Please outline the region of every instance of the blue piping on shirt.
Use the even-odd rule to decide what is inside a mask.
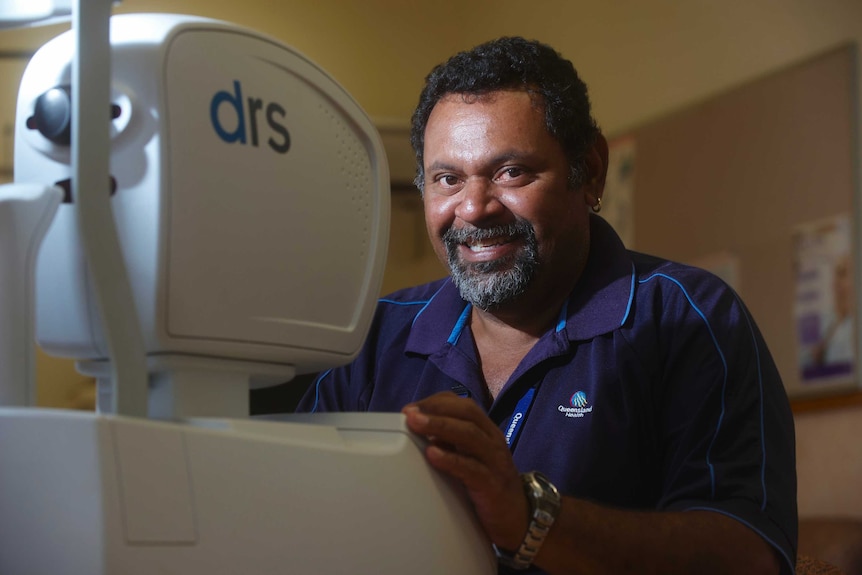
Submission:
[[[765,428],[764,400],[763,395],[763,385],[761,359],[752,321],[741,301],[736,297],[748,325],[755,351],[757,365],[758,381],[758,385],[760,397],[760,421],[761,443],[762,462],[761,467],[761,481],[763,493],[763,500],[760,509],[765,510],[767,503],[766,472],[766,463]]]
[[[450,345],[455,345],[457,342],[465,326],[469,320],[472,307],[472,305],[468,303],[463,310],[447,340]]]
[[[441,285],[439,289],[425,302],[423,307],[419,311],[414,318],[410,326],[414,325],[419,316],[423,313],[434,299],[440,292],[445,286],[447,282],[444,281]],[[420,301],[415,303],[421,303]]]
[[[630,293],[629,298],[624,315],[620,324],[621,326],[624,325],[630,313],[634,298],[635,290],[636,271],[634,263],[632,263],[632,271],[630,287]]]
[[[405,302],[398,301],[389,299],[382,298],[377,301],[380,303],[386,303],[396,305],[406,306],[415,305],[427,305],[430,300],[421,300]]]
[[[556,328],[556,332],[558,333],[564,330],[567,324],[567,314],[568,305],[569,299],[565,299],[558,318],[558,322]]]
[[[725,357],[720,347],[709,322],[702,311],[697,307],[684,287],[679,281],[665,274],[658,273],[638,281],[643,284],[657,277],[664,278],[670,281],[679,287],[692,308],[703,320],[712,339],[722,363],[724,367],[724,377],[722,385],[721,402],[721,409],[719,417],[713,437],[707,450],[706,461],[709,470],[711,483],[711,492],[713,499],[715,496],[715,473],[714,466],[711,460],[711,451],[716,441],[725,415],[726,407],[726,393],[728,369]]]
[[[321,382],[326,376],[332,372],[332,368],[323,373],[319,376],[315,383],[315,400],[310,413],[315,413],[318,406],[319,398],[319,391]]]

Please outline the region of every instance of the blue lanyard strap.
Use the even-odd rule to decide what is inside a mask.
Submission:
[[[523,424],[532,405],[536,390],[536,386],[531,386],[518,402],[514,411],[507,424],[505,431],[505,440],[510,449],[512,449],[522,428]]]

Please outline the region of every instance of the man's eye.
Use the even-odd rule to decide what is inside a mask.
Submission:
[[[519,177],[524,173],[522,169],[517,167],[510,167],[503,170],[502,176],[509,179],[513,179]]]
[[[457,177],[453,175],[445,175],[438,179],[441,184],[445,186],[450,187],[457,185],[458,181]]]

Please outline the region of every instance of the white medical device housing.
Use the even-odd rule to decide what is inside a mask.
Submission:
[[[247,419],[248,385],[286,380],[296,373],[347,363],[358,351],[369,324],[381,278],[388,223],[388,175],[379,137],[364,113],[331,78],[298,53],[273,40],[229,24],[185,16],[131,15],[112,17],[111,36],[113,114],[110,171],[116,190],[110,201],[134,297],[129,303],[141,322],[149,377],[149,417],[20,407],[24,393],[12,393],[0,405],[0,568],[2,575],[86,575],[343,573],[489,575],[497,570],[491,547],[461,489],[433,470],[424,458],[422,441],[405,430],[401,414],[300,414],[278,422]],[[21,250],[34,250],[57,200],[72,171],[64,125],[73,43],[68,33],[50,42],[33,57],[22,82],[17,113],[14,195],[0,188],[0,211],[29,226]],[[60,206],[37,259],[37,338],[48,352],[75,358],[100,380],[101,393],[110,394],[110,362],[75,216],[74,188],[69,202]],[[0,280],[15,279],[13,267],[33,258],[0,252]],[[23,390],[18,381],[0,381],[0,389]],[[27,370],[6,370],[11,380]]]
[[[113,103],[111,174],[116,186],[112,205],[145,341],[153,395],[158,395],[166,373],[173,383],[184,374],[236,373],[238,383],[223,386],[228,399],[216,401],[218,383],[210,381],[205,399],[184,397],[178,388],[157,408],[151,396],[150,415],[244,415],[248,384],[284,382],[297,372],[316,371],[352,360],[363,341],[379,290],[388,236],[388,169],[379,135],[355,101],[322,70],[296,52],[266,37],[217,21],[169,15],[136,15],[112,17]],[[90,361],[81,366],[98,377],[107,372],[107,351],[79,240],[74,201],[61,206],[44,242],[38,263],[36,309],[38,341],[48,353]],[[70,150],[35,129],[37,107],[70,82],[71,34],[64,34],[39,49],[24,74],[19,95],[15,168],[16,181],[54,183],[70,178]]]

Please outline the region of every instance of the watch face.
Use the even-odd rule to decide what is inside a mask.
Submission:
[[[535,518],[538,512],[548,513],[555,518],[560,506],[560,494],[556,487],[552,484],[548,478],[539,472],[534,471],[523,475],[533,512]]]
[[[542,485],[542,487],[546,489],[549,488],[556,490],[556,489],[545,475],[539,472],[533,472],[533,477],[536,481]]]
[[[546,492],[550,492],[559,497],[559,493],[557,489],[544,474],[535,471],[531,473],[533,480],[537,482],[541,489]]]

